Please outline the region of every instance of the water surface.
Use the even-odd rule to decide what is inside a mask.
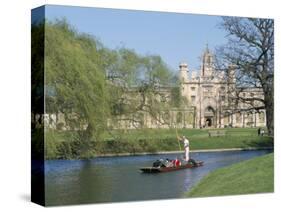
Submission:
[[[237,151],[217,152],[191,153],[191,158],[204,161],[204,166],[191,169],[186,169],[173,172],[153,174],[144,174],[139,171],[139,167],[146,166],[151,166],[152,162],[160,158],[175,158],[181,156],[180,154],[153,155],[143,156],[131,156],[117,157],[97,158],[89,160],[52,160],[46,161],[45,171],[46,197],[46,205],[78,204],[87,203],[117,202],[122,201],[149,200],[175,198],[179,198],[204,176],[213,170],[255,157],[269,153],[271,151],[263,150],[256,151]]]

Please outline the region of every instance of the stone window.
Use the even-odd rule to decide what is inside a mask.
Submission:
[[[195,91],[195,87],[191,87],[191,90],[194,91]]]
[[[195,103],[196,97],[197,96],[191,96],[191,102],[194,103]]]

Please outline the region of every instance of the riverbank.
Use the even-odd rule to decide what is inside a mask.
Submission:
[[[159,152],[152,152],[154,153],[148,152],[130,153],[123,153],[101,154],[96,155],[96,157],[116,157],[121,156],[119,157],[126,156],[135,156],[150,155],[154,155],[173,154],[184,154],[184,151],[161,151]],[[271,150],[274,148],[272,147],[249,147],[247,148],[233,148],[223,149],[225,148],[219,149],[209,149],[195,150],[191,150],[190,153],[210,152],[218,152],[237,151],[244,151],[267,150]]]
[[[77,142],[75,134],[76,132],[67,131],[61,132],[48,130],[46,133],[46,146],[45,159],[82,159],[91,158],[99,156],[133,155],[152,154],[160,154],[168,152],[177,153],[183,151],[183,144],[178,142],[175,131],[174,129],[143,129],[139,130],[115,131],[113,135],[105,134],[100,142],[94,142],[81,149],[81,143],[83,145],[83,141]],[[177,134],[187,136],[190,142],[190,149],[193,151],[208,151],[213,150],[215,151],[228,149],[232,150],[239,149],[237,150],[252,149],[250,148],[256,149],[273,148],[273,138],[266,136],[257,136],[257,130],[253,128],[229,128],[227,129],[219,129],[224,131],[225,135],[219,136],[209,137],[209,129],[179,129]]]
[[[191,189],[191,191],[185,194],[185,197],[205,197],[227,195],[239,195],[244,194],[263,193],[274,192],[274,153],[270,154],[232,165],[228,167],[222,168],[212,172],[205,177],[196,185]]]

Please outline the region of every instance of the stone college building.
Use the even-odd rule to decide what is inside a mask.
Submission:
[[[199,71],[195,71],[189,72],[187,63],[181,63],[179,67],[179,73],[181,92],[182,96],[187,99],[193,109],[194,117],[194,122],[192,127],[197,128],[205,128],[242,127],[263,127],[266,123],[265,110],[256,110],[251,108],[260,106],[258,102],[247,102],[238,100],[237,95],[245,99],[247,98],[256,97],[263,98],[263,94],[262,90],[255,88],[240,88],[236,87],[236,78],[234,66],[229,66],[228,71],[224,72],[217,71],[214,66],[213,56],[207,46],[202,56],[201,67]],[[190,125],[186,127],[191,127]]]
[[[138,113],[138,118],[142,120],[136,123],[130,120],[126,120],[126,116],[120,118],[124,121],[117,122],[111,127],[116,128],[130,129],[139,128],[169,128],[173,127],[182,128],[214,128],[237,127],[262,127],[266,126],[265,109],[253,109],[263,107],[260,102],[250,101],[243,101],[240,99],[262,98],[264,97],[261,89],[247,87],[247,88],[236,87],[236,75],[234,66],[229,66],[227,71],[222,72],[215,69],[213,55],[207,47],[203,53],[200,70],[189,71],[187,63],[180,63],[179,68],[180,96],[186,100],[186,104],[182,107],[178,108],[171,108],[161,112],[157,118],[153,118],[149,113],[143,112]],[[167,100],[171,97],[171,91],[174,87],[161,87],[160,91]],[[133,91],[131,96],[137,96],[137,92]],[[240,98],[236,98],[238,94]]]

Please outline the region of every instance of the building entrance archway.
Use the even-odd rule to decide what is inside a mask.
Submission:
[[[204,122],[205,127],[213,127],[215,123],[215,110],[210,106],[206,107],[206,108],[204,112],[204,118],[205,124]]]
[[[212,122],[212,118],[206,118],[205,123],[206,128],[207,127],[211,127],[213,123]]]

